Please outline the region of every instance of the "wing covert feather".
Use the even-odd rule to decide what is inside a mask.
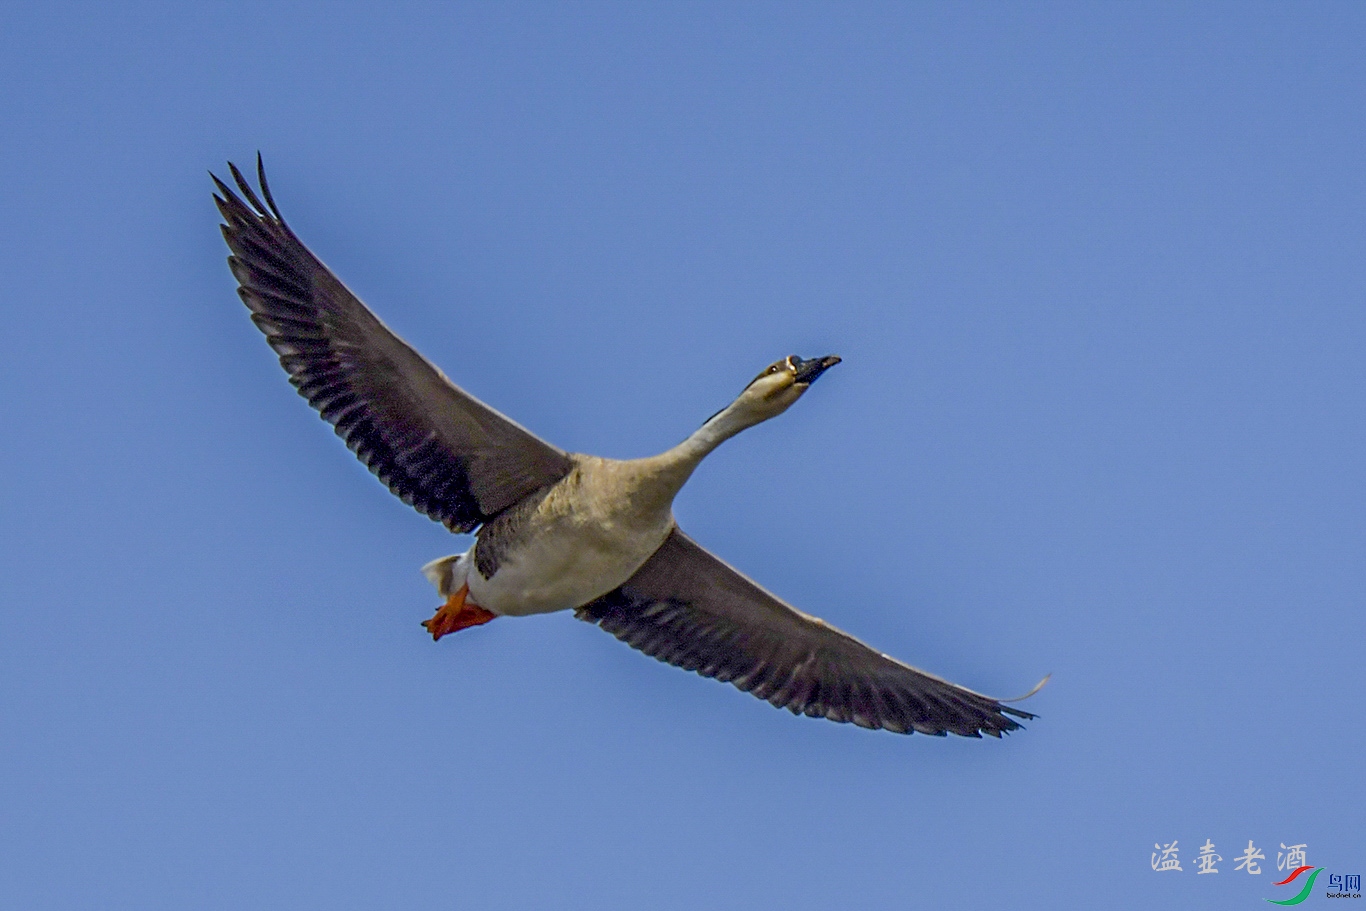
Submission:
[[[228,261],[243,300],[295,386],[372,472],[406,503],[456,532],[469,532],[525,496],[564,477],[571,465],[567,455],[453,385],[440,371],[384,325],[295,235],[274,205],[258,155],[258,179],[267,204],[263,205],[236,167],[228,165],[245,201],[215,176],[215,201],[224,221],[222,232],[232,254]]]
[[[656,659],[726,682],[791,712],[900,733],[955,734],[973,737],[1001,734],[1021,727],[1013,718],[1028,719],[1034,716],[890,658],[818,618],[792,608],[696,544],[676,527],[661,547],[627,583],[575,611],[577,615]]]

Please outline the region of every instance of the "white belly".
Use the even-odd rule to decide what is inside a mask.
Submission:
[[[486,579],[472,567],[468,579],[471,601],[496,614],[517,616],[553,612],[581,606],[621,585],[660,547],[671,529],[673,519],[669,516],[647,527],[628,529],[591,523],[560,522],[546,528],[502,561],[491,579]]]

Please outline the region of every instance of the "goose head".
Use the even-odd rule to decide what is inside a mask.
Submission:
[[[815,380],[831,367],[840,362],[841,358],[833,355],[808,359],[791,355],[768,366],[746,387],[728,410],[733,410],[749,419],[748,423],[758,423],[777,416],[786,410],[801,397]]]
[[[676,447],[657,457],[667,480],[661,488],[671,500],[699,462],[725,440],[748,428],[781,414],[800,398],[817,378],[841,360],[837,355],[806,359],[792,355],[770,365],[749,383],[732,403],[712,416],[696,431]]]

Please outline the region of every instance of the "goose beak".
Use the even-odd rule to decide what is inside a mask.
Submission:
[[[794,382],[808,385],[812,383],[823,373],[831,367],[841,362],[841,357],[832,355],[808,360],[803,360],[795,355],[791,359],[791,364],[795,371]]]

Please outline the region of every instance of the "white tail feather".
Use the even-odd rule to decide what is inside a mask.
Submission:
[[[468,551],[464,554],[449,556],[435,560],[423,566],[420,570],[436,588],[441,596],[449,597],[465,584],[468,572]]]

